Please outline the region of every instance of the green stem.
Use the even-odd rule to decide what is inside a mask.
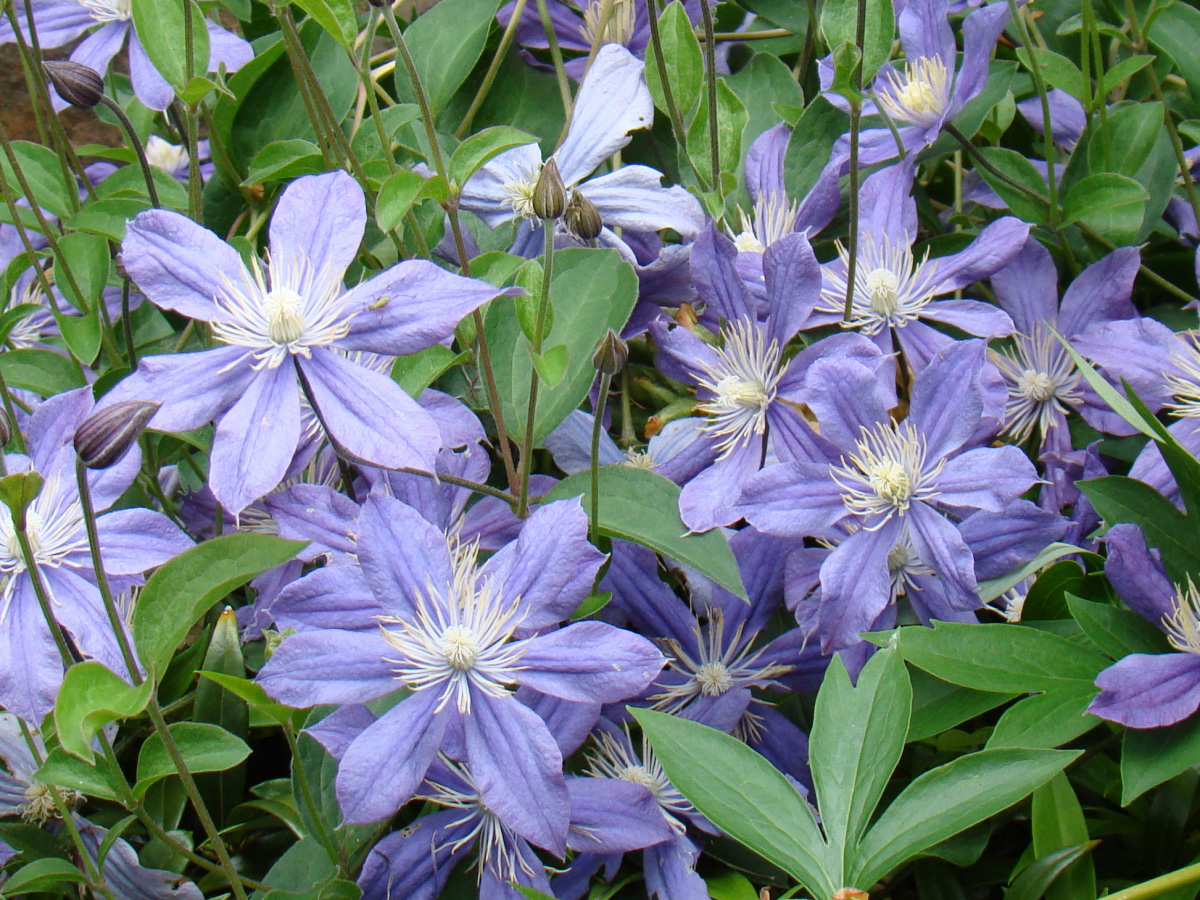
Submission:
[[[116,116],[129,139],[132,147],[139,162],[152,206],[156,208],[161,208],[161,204],[154,180],[152,170],[146,155],[144,146],[133,125],[120,105],[114,100],[106,95],[101,95],[100,102]]]
[[[1200,882],[1200,863],[1197,863],[1106,896],[1105,900],[1147,900],[1164,895],[1178,889]]]
[[[636,443],[636,436],[633,428],[630,394],[630,371],[627,366],[621,373],[621,406],[622,420],[620,445],[622,449],[627,449]]]
[[[298,49],[294,43],[294,33],[285,28],[282,13],[273,0],[271,6],[272,14],[280,25],[285,47],[307,115],[313,127],[315,136],[326,167],[332,169],[338,167],[334,158],[332,138],[326,134],[323,124],[310,91],[308,81],[304,74],[303,51],[302,44]]]
[[[598,456],[600,436],[611,383],[611,375],[606,372],[601,372],[599,390],[595,411],[591,440],[590,468],[591,472],[591,499],[590,508],[591,540],[593,544],[598,544],[600,535],[599,526],[599,495]]]
[[[290,750],[293,766],[297,771],[303,801],[316,828],[318,839],[334,863],[344,867],[346,862],[328,829],[314,798],[299,750],[291,722],[284,722],[282,730]]]
[[[533,442],[540,378],[536,365],[531,367],[529,395],[525,431],[520,458],[518,517],[525,518],[528,513],[528,487],[533,449]],[[545,238],[542,280],[531,350],[535,356],[541,355],[545,323],[550,303],[550,288],[553,275],[553,260],[556,219],[543,219],[542,224]]]
[[[850,118],[849,175],[849,220],[847,282],[842,321],[849,322],[852,315],[856,277],[859,230],[859,141],[860,137],[862,74],[861,55],[865,39],[866,0],[858,0],[856,12],[856,32],[855,43],[860,53],[860,62],[855,66],[854,79],[855,94],[851,100]]]
[[[1053,140],[1052,123],[1047,89],[1037,58],[1036,48],[1031,38],[1024,16],[1024,10],[1017,5],[1016,0],[1008,0],[1011,17],[1016,27],[1029,59],[1029,67],[1040,102],[1043,118],[1043,129],[1044,155],[1047,162],[1047,183],[1049,195],[1051,220],[1049,224],[1053,231],[1059,231],[1060,215],[1057,196],[1057,176],[1055,170],[1055,163],[1057,156]]]
[[[122,323],[128,361],[131,369],[136,369],[138,365],[132,324],[130,317],[130,293],[131,287],[129,278],[125,276],[122,280]]]
[[[717,79],[715,55],[714,27],[710,0],[700,0],[703,27],[708,105],[709,146],[711,158],[711,184],[713,190],[720,190],[720,168],[717,101]]]
[[[662,46],[657,13],[651,0],[647,7],[648,21],[651,39],[651,45],[659,77],[659,81],[675,140],[680,147],[686,146],[686,132],[681,114],[675,100],[668,75]],[[687,153],[683,154],[694,174],[701,191],[705,193],[709,190],[708,184]]]
[[[478,90],[455,133],[456,138],[461,139],[469,133],[474,117],[490,92],[504,58],[512,44],[515,37],[515,32],[527,4],[527,0],[517,0],[510,21],[503,34],[500,43]]]
[[[569,127],[573,106],[573,100],[560,49],[550,16],[546,0],[537,0],[538,10],[547,40],[564,109],[566,124],[564,128]]]

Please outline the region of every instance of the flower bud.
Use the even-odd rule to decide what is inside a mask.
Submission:
[[[0,407],[0,448],[4,447],[11,441],[13,434],[13,424],[6,411],[1,405]]]
[[[91,469],[104,469],[112,466],[124,456],[158,409],[160,404],[147,401],[126,401],[95,411],[79,425],[74,438],[74,447],[85,466]]]
[[[602,228],[602,221],[599,211],[591,201],[576,189],[572,195],[564,214],[564,222],[568,231],[583,240],[591,240],[598,236]]]
[[[567,202],[566,191],[555,161],[552,157],[544,165],[533,192],[532,203],[534,214],[542,219],[557,219],[562,216]]]
[[[629,354],[628,345],[611,327],[598,343],[592,358],[594,367],[603,374],[613,375],[620,372],[627,362]]]
[[[91,109],[101,102],[104,92],[104,85],[101,75],[89,66],[68,60],[47,60],[43,65],[49,79],[59,96],[73,106],[84,109]]]

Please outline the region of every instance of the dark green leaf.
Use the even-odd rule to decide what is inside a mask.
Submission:
[[[454,151],[449,164],[451,182],[461,187],[476,171],[497,155],[518,146],[537,143],[536,136],[512,127],[502,126],[495,126],[483,130],[465,139]]]
[[[1004,900],[1039,900],[1050,890],[1056,886],[1056,882],[1070,866],[1078,861],[1101,842],[1093,841],[1068,847],[1042,857],[1024,869],[1017,877],[1005,893]],[[1083,893],[1063,896],[1085,896]]]
[[[1084,712],[1098,691],[1093,684],[1080,683],[1062,687],[1023,699],[1005,711],[997,723],[987,744],[987,748],[1014,747],[1034,749],[1051,749],[1059,747],[1082,735],[1100,723],[1099,718]]]
[[[470,73],[481,54],[498,6],[497,0],[442,0],[418,17],[405,31],[405,38],[433,114],[437,117]],[[415,101],[415,94],[403,65],[397,65],[396,84],[401,100]]]
[[[1145,653],[1154,654],[1168,652],[1169,648],[1165,635],[1151,623],[1133,611],[1090,601],[1068,594],[1066,599],[1072,616],[1093,643],[1112,658],[1118,660],[1131,653]]]
[[[1007,148],[985,147],[979,151],[990,165],[1009,179],[1030,189],[1043,197],[1048,197],[1048,188],[1042,176],[1029,160],[1016,151]],[[1013,186],[1006,180],[998,176],[987,168],[980,166],[978,172],[993,190],[1006,202],[1014,214],[1027,221],[1037,223],[1049,220],[1048,201],[1039,199]]]
[[[1132,243],[1136,238],[1142,222],[1149,195],[1143,186],[1128,176],[1112,173],[1100,173],[1086,177],[1072,186],[1063,201],[1063,224],[1082,222],[1118,245]]]
[[[1107,476],[1078,482],[1080,488],[1092,503],[1098,513],[1110,526],[1119,523],[1137,524],[1142,530],[1148,545],[1159,550],[1168,574],[1173,581],[1183,581],[1189,573],[1200,572],[1200,536],[1189,520],[1169,501],[1144,482],[1123,476]]]
[[[316,21],[328,32],[349,52],[354,52],[354,43],[358,30],[354,5],[348,0],[291,0]]]
[[[302,175],[320,173],[326,169],[319,147],[311,141],[298,139],[273,142],[262,148],[251,162],[247,176],[243,181],[243,185],[252,185],[272,181],[286,181]]]
[[[184,3],[192,0],[138,0],[132,7],[133,24],[141,44],[154,67],[173,88],[183,89],[188,81],[188,66]],[[209,37],[202,11],[194,4],[191,11],[193,23],[193,73],[203,74],[207,71],[209,59]]]
[[[184,762],[191,772],[220,772],[236,766],[249,756],[251,750],[244,741],[217,725],[205,723],[178,722],[167,726]],[[137,781],[133,792],[140,797],[157,780],[178,773],[161,735],[156,732],[144,742],[139,754],[137,769]]]
[[[805,197],[815,184],[828,161],[836,140],[846,131],[848,119],[847,114],[833,106],[825,97],[818,95],[808,106],[793,129],[785,155],[784,177],[788,195],[794,198]]]
[[[1120,767],[1122,787],[1121,804],[1127,806],[1144,793],[1193,766],[1200,757],[1200,716],[1194,715],[1180,723],[1162,728],[1148,729],[1126,729],[1123,742]]]
[[[908,741],[916,741],[931,738],[1012,699],[1018,695],[986,691],[978,691],[951,684],[936,678],[920,669],[914,668],[909,674],[913,691],[913,705],[908,734]]]
[[[19,869],[10,876],[3,886],[5,895],[12,896],[34,892],[50,891],[65,892],[67,883],[86,883],[87,879],[75,866],[63,859],[51,858],[37,860]]]
[[[726,83],[724,79],[719,79],[717,86],[717,126],[719,161],[721,172],[733,172],[739,168],[742,152],[741,143],[742,135],[748,120],[748,115],[742,102]],[[711,172],[711,156],[710,123],[708,112],[708,94],[702,91],[695,115],[688,126],[687,153],[698,170],[703,173]]]
[[[426,178],[417,172],[409,170],[400,170],[393,174],[383,183],[376,205],[376,219],[380,230],[387,232],[397,227],[409,211],[426,183]]]
[[[52,748],[35,775],[37,780],[82,793],[88,796],[114,801],[118,800],[120,793],[115,780],[104,770],[69,754],[61,746]]]
[[[45,397],[51,396],[84,385],[84,379],[79,367],[63,354],[37,348],[18,348],[0,353],[0,370],[8,387],[31,391]]]
[[[862,49],[862,84],[867,85],[881,66],[891,54],[895,28],[895,18],[890,0],[865,0],[864,39]],[[835,48],[847,43],[852,45],[856,43],[859,4],[859,0],[827,0],[821,6],[820,23],[821,32],[830,48]]]
[[[391,375],[415,400],[423,391],[452,367],[470,360],[472,353],[465,351],[458,354],[441,344],[435,344],[425,350],[406,356],[398,357],[393,364]]]
[[[659,20],[659,30],[665,69],[676,109],[685,120],[699,98],[703,81],[703,69],[701,49],[690,20],[681,3],[672,1],[663,12]],[[665,113],[669,112],[653,50],[647,48],[645,74],[646,82],[656,107]]]
[[[1033,853],[1039,858],[1038,865],[1045,857],[1089,843],[1089,833],[1081,805],[1068,779],[1063,773],[1059,773],[1045,785],[1035,791],[1032,800]],[[1080,858],[1076,863],[1066,866],[1047,892],[1049,900],[1072,900],[1077,897],[1093,897],[1097,896],[1094,868],[1090,858]]]
[[[95,757],[90,743],[105,724],[136,715],[145,708],[151,696],[153,685],[151,681],[146,681],[139,687],[134,687],[96,661],[85,661],[71,666],[66,673],[55,703],[54,718],[61,745],[69,753],[90,763]]]

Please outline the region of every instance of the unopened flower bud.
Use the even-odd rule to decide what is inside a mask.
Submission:
[[[53,86],[61,98],[73,106],[84,109],[91,109],[101,102],[104,92],[104,84],[101,76],[97,71],[86,65],[68,60],[48,60],[42,64]]]
[[[158,409],[160,404],[147,401],[126,401],[101,409],[91,414],[79,425],[74,438],[74,448],[86,467],[92,469],[105,469],[119,461],[129,449]]]
[[[572,195],[564,213],[564,223],[570,232],[583,240],[591,240],[598,236],[602,228],[602,221],[599,211],[591,201],[576,189]]]
[[[622,339],[611,327],[598,343],[592,359],[595,368],[602,373],[612,375],[620,372],[628,361],[629,351],[627,342]]]
[[[6,446],[12,438],[13,432],[13,424],[6,411],[3,407],[0,407],[0,448]]]
[[[532,203],[534,214],[542,219],[557,219],[563,215],[567,202],[566,191],[555,161],[552,157],[544,165],[533,192]]]

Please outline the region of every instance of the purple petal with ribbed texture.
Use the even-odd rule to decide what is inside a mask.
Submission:
[[[1078,143],[1087,124],[1087,114],[1079,100],[1060,88],[1052,88],[1046,95],[1052,140],[1058,145],[1070,150]],[[1016,104],[1017,109],[1034,130],[1040,134],[1044,134],[1046,118],[1040,97],[1036,95]]]
[[[714,308],[720,317],[731,322],[755,319],[745,287],[736,267],[738,252],[732,241],[716,229],[715,223],[710,223],[701,233],[693,244],[689,263],[693,284],[701,299]]]
[[[1026,500],[1015,500],[998,512],[981,511],[968,516],[959,527],[960,534],[974,555],[976,578],[983,580],[998,578],[1015,570],[1029,561],[1050,544],[1064,539],[1067,529],[1067,521],[1056,513],[1045,510]]]
[[[834,526],[849,515],[843,500],[843,491],[830,476],[830,466],[826,464],[792,463],[768,466],[747,481],[736,511],[759,530],[784,537],[828,537],[834,535]]]
[[[434,900],[440,896],[453,869],[470,851],[476,841],[463,839],[469,836],[474,821],[463,822],[463,811],[448,808],[415,819],[411,827],[389,834],[373,847],[356,882],[362,892],[361,900]]]
[[[613,703],[637,696],[651,683],[666,663],[666,659],[658,649],[644,637],[602,622],[579,622],[556,631],[536,637],[528,645],[520,660],[522,669],[518,676],[521,684],[546,694],[575,702]]]
[[[931,294],[937,295],[959,290],[990,276],[1012,259],[1023,247],[1031,226],[1014,217],[1008,216],[991,223],[963,250],[957,253],[937,258],[937,266],[929,288]]]
[[[998,512],[1030,488],[1038,479],[1036,468],[1023,451],[1012,445],[1001,447],[983,447],[968,451],[949,459],[935,481],[939,502],[950,506],[975,508]]]
[[[1122,247],[1110,253],[1081,272],[1067,289],[1063,297],[1058,319],[1058,331],[1065,337],[1071,337],[1082,332],[1092,324],[1113,320],[1134,319],[1138,314],[1130,299],[1134,282],[1140,266],[1140,249],[1136,247]]]
[[[728,456],[718,459],[683,486],[679,501],[680,516],[691,532],[703,532],[719,526],[732,525],[742,517],[737,505],[746,481],[758,471],[762,457],[762,438],[753,435],[738,446]]]
[[[805,234],[790,234],[778,240],[765,250],[763,261],[763,270],[770,310],[767,321],[767,339],[777,341],[780,348],[801,329],[819,299],[822,281],[820,266]]]
[[[1200,707],[1200,659],[1189,653],[1168,653],[1159,655],[1131,654],[1101,672],[1095,683],[1102,691],[1088,707],[1088,713],[1138,729],[1163,727],[1177,723],[1190,716]]]
[[[964,49],[962,63],[956,78],[950,106],[947,112],[947,118],[952,118],[972,99],[982,91],[988,76],[990,59],[998,39],[1008,21],[1009,10],[1006,4],[993,3],[982,7],[967,17],[962,24],[963,45]]]
[[[669,377],[693,384],[706,377],[710,368],[715,368],[721,363],[714,348],[707,344],[685,327],[679,326],[670,326],[660,321],[651,324],[650,331],[657,348],[656,361],[660,370]]]
[[[569,475],[589,468],[591,461],[591,440],[595,417],[581,410],[575,410],[542,442],[551,453],[557,466]],[[602,430],[599,437],[597,464],[602,466],[623,462],[625,457],[607,432]]]
[[[940,576],[947,602],[956,609],[965,610],[977,608],[980,604],[973,556],[956,527],[926,503],[914,503],[907,516],[911,541],[917,556]]]
[[[922,312],[922,318],[928,320],[950,325],[970,334],[990,339],[1006,337],[1014,332],[1014,324],[1008,313],[989,303],[972,300],[943,300],[929,303]]]
[[[1118,524],[1109,528],[1104,540],[1107,551],[1105,575],[1124,603],[1156,626],[1162,627],[1165,619],[1175,612],[1175,590],[1165,572],[1159,551],[1148,547],[1141,529],[1133,524]]]
[[[156,511],[142,508],[132,508],[108,512],[98,517],[96,524],[105,572],[115,575],[135,575],[162,564],[193,546],[193,541],[165,515]]]
[[[705,225],[705,213],[696,198],[683,187],[676,185],[668,187],[662,185],[663,174],[643,165],[627,165],[609,174],[590,179],[580,184],[575,189],[593,203],[606,226],[641,232],[653,232],[665,229],[674,229],[685,241],[694,238]]]
[[[952,74],[957,62],[954,36],[947,18],[946,3],[941,0],[909,0],[897,14],[897,22],[900,38],[906,58],[911,61],[924,57],[939,59]]]
[[[601,589],[612,592],[611,606],[625,613],[637,630],[653,638],[667,638],[677,642],[689,654],[697,653],[695,620],[684,603],[658,576],[659,563],[654,551],[626,541],[614,541],[611,563],[601,584]]]
[[[353,566],[333,566],[316,570],[284,587],[269,609],[271,617],[280,629],[292,628],[300,632],[334,629],[375,635],[379,633],[379,617],[388,615],[390,610],[382,605],[366,584],[357,568]]]
[[[299,483],[264,498],[264,506],[274,519],[281,537],[312,542],[298,556],[310,563],[323,553],[332,552],[342,555],[354,554],[356,547],[355,529],[360,510],[359,506],[347,497],[327,486]]]
[[[571,809],[571,824],[567,842],[568,848],[581,853],[617,853],[637,850],[672,839],[674,835],[653,794],[645,785],[613,778],[573,777],[567,780]]]
[[[954,343],[933,359],[917,378],[912,390],[909,419],[926,441],[926,460],[929,465],[962,447],[973,435],[983,414],[984,404],[979,378],[986,361],[986,343],[973,340]]]
[[[13,576],[12,595],[0,628],[0,705],[35,728],[40,727],[43,718],[51,710],[63,676],[63,664],[52,635],[44,619],[28,573],[19,573]]]
[[[321,281],[330,280],[339,282],[356,255],[365,229],[366,215],[364,195],[357,182],[341,170],[330,173],[304,176],[288,184],[276,206],[269,226],[272,272],[305,272],[324,275]]]
[[[818,623],[818,635],[822,651],[826,654],[860,643],[859,633],[869,630],[876,618],[892,599],[887,557],[900,534],[901,524],[898,518],[894,518],[875,531],[859,530],[838,545],[823,563],[820,573],[822,595]]]
[[[378,632],[363,634],[332,630],[298,633],[285,638],[257,676],[257,680],[271,697],[290,706],[301,708],[324,704],[358,703],[381,697],[403,686],[394,676],[391,665],[383,657],[395,655],[395,651]]]
[[[753,202],[757,202],[760,197],[767,199],[774,197],[781,199],[787,195],[784,177],[784,160],[792,130],[783,122],[763,132],[752,143],[747,153],[744,169],[747,189]]]
[[[917,235],[917,218],[915,201],[911,197],[915,168],[910,158],[893,165],[883,169],[867,178],[862,185],[860,199],[860,232],[871,235],[878,244],[883,244],[885,237],[893,248],[908,248]]]
[[[709,900],[709,893],[706,883],[694,869],[700,855],[700,849],[687,835],[675,835],[672,840],[648,847],[643,854],[643,866],[646,889],[649,896],[656,896],[661,900]]]
[[[521,686],[516,693],[517,700],[532,710],[543,720],[565,758],[580,748],[595,727],[601,714],[602,704],[587,702],[583,703],[565,700]]]
[[[469,178],[462,188],[460,196],[460,207],[477,214],[491,229],[516,217],[508,186],[536,179],[542,163],[541,151],[535,142],[513,148],[496,156]]]
[[[70,55],[70,60],[90,67],[103,76],[107,73],[110,61],[119,51],[130,29],[129,22],[114,21],[105,24],[89,35],[77,45]],[[43,39],[39,26],[39,40]]]
[[[254,56],[253,48],[245,39],[233,34],[211,20],[206,19],[205,23],[209,36],[210,53],[207,68],[208,72],[217,72],[223,63],[227,72],[233,72],[252,60]]]
[[[879,423],[888,421],[888,400],[894,397],[892,390],[880,377],[877,359],[868,358],[865,364],[852,357],[835,357],[817,360],[809,367],[805,380],[806,391],[804,400],[816,416],[821,437],[844,451],[852,450],[865,431],[873,430]]]
[[[1122,379],[1126,380],[1142,400],[1155,412],[1172,398],[1163,374],[1177,370],[1171,355],[1179,345],[1179,337],[1165,325],[1146,317],[1094,324],[1071,341],[1072,347],[1099,366],[1110,381],[1118,385]]]
[[[1059,312],[1057,282],[1057,272],[1050,254],[1036,238],[1027,237],[1019,252],[991,276],[991,283],[997,300],[1002,308],[1011,316],[1017,331],[1029,336],[1037,324],[1043,321],[1052,326],[1056,326]]]
[[[412,615],[419,601],[427,596],[431,586],[434,591],[448,590],[453,580],[453,569],[446,537],[414,509],[396,499],[374,492],[364,503],[358,521],[358,559],[364,579],[384,607],[399,615]]]
[[[339,763],[350,745],[366,729],[378,719],[365,705],[352,704],[343,706],[313,725],[306,728],[305,732],[315,739]]]

